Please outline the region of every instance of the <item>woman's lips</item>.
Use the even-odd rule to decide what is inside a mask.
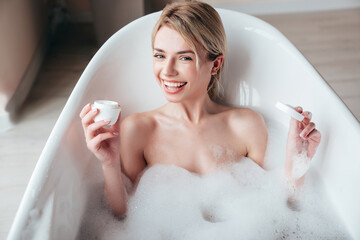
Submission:
[[[171,94],[175,94],[181,91],[186,86],[187,82],[173,81],[162,80],[164,91]]]

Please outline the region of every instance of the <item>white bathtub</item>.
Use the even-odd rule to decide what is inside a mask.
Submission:
[[[86,148],[79,116],[79,112],[84,105],[97,99],[107,98],[120,102],[123,110],[122,119],[131,113],[150,110],[164,104],[165,100],[152,74],[152,53],[150,41],[151,31],[160,13],[155,13],[136,20],[119,31],[105,43],[88,65],[71,95],[52,132],[38,162],[21,203],[9,234],[9,239],[76,239],[86,207],[91,183],[102,181],[102,174],[89,174],[91,168],[101,169],[97,162]],[[356,239],[360,239],[360,128],[359,123],[343,103],[301,53],[280,33],[270,25],[256,18],[236,12],[220,9],[219,11],[224,23],[228,40],[229,51],[225,73],[226,104],[251,107],[262,113],[267,123],[274,123],[279,125],[285,130],[288,124],[288,118],[274,108],[275,102],[280,101],[294,105],[300,105],[312,111],[317,127],[322,133],[323,139],[312,164],[312,168],[318,171],[325,185],[329,198],[341,219],[346,225],[351,235]],[[285,137],[281,134],[281,142],[285,142]]]

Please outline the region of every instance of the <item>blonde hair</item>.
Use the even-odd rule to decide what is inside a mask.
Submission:
[[[154,40],[157,33],[160,28],[165,25],[178,32],[191,47],[195,52],[198,61],[199,58],[199,52],[203,49],[202,48],[206,50],[208,59],[212,61],[216,59],[219,55],[223,55],[225,60],[226,48],[226,40],[225,31],[220,17],[216,10],[208,4],[206,3],[195,1],[182,1],[169,4],[164,8],[162,13],[153,30],[152,37],[152,48],[154,48]],[[221,99],[223,92],[220,80],[224,65],[224,61],[216,74],[212,76],[207,89],[209,95],[212,100]]]

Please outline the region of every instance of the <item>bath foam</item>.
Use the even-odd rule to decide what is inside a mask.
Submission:
[[[311,159],[307,157],[307,153],[305,151],[301,153],[294,156],[293,165],[292,176],[295,178],[293,179],[298,179],[305,175],[308,170],[310,167]]]
[[[113,217],[103,200],[103,184],[95,185],[86,217],[81,230],[80,239],[178,239],[323,239],[350,239],[346,232],[344,227],[332,210],[314,172],[309,171],[302,191],[292,200],[296,208],[289,207],[289,196],[281,167],[267,172],[261,168],[250,159],[244,158],[235,163],[227,165],[217,172],[202,176],[196,175],[176,166],[156,165],[146,171],[142,177],[135,192],[129,199],[127,218],[120,220]]]

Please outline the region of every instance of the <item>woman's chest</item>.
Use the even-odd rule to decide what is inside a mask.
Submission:
[[[146,160],[149,166],[157,164],[166,164],[175,165],[186,169],[189,171],[201,174],[207,173],[213,171],[221,165],[235,161],[246,155],[246,147],[244,142],[243,142],[228,129],[223,127],[218,129],[215,128],[207,129],[207,131],[179,128],[164,129],[160,129],[154,133],[145,149],[144,154]]]

